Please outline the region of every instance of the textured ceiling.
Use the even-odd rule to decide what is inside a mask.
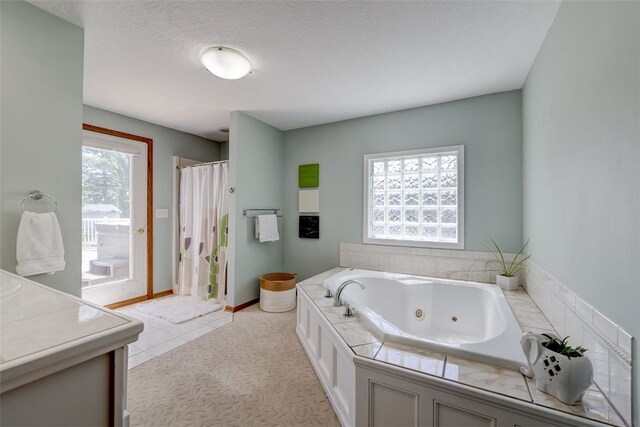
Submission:
[[[85,29],[85,54],[84,99],[87,104],[217,140],[227,138],[216,129],[228,125],[228,111],[241,110],[282,130],[287,130],[502,91],[521,88],[537,52],[557,11],[559,1],[454,1],[430,2],[308,1],[292,2],[270,1],[86,1],[49,0],[30,2]],[[254,74],[236,81],[221,80],[208,73],[199,62],[199,51],[211,45],[222,45],[243,51],[253,63]]]

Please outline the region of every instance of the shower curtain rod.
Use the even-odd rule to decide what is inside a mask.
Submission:
[[[228,160],[224,160],[222,161],[218,161],[202,163],[199,163],[191,165],[180,166],[176,166],[177,169],[200,166],[211,165],[224,163],[228,163]]]

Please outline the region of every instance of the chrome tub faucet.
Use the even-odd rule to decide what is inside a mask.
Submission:
[[[340,285],[337,289],[334,296],[334,301],[333,305],[338,307],[342,306],[341,295],[343,291],[346,286],[352,283],[355,283],[359,285],[361,289],[365,289],[366,287],[363,283],[359,281],[354,279],[349,279],[351,280],[347,280]]]

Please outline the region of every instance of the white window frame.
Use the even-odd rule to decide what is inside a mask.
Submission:
[[[454,146],[448,146],[414,150],[390,152],[365,155],[363,169],[364,183],[363,224],[363,243],[368,244],[446,249],[464,249],[464,168],[464,145],[458,145]],[[441,154],[455,152],[457,155],[457,194],[458,198],[457,205],[458,209],[457,218],[457,232],[458,242],[441,242],[418,240],[406,240],[369,237],[371,225],[370,221],[371,209],[370,203],[373,190],[371,186],[370,168],[369,166],[371,161],[381,159],[387,159],[409,157],[418,155]]]

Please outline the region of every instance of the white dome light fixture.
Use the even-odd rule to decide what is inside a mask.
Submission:
[[[232,80],[239,79],[251,72],[251,64],[247,58],[241,53],[232,49],[224,47],[212,47],[205,50],[201,53],[201,61],[207,70],[218,77]]]

